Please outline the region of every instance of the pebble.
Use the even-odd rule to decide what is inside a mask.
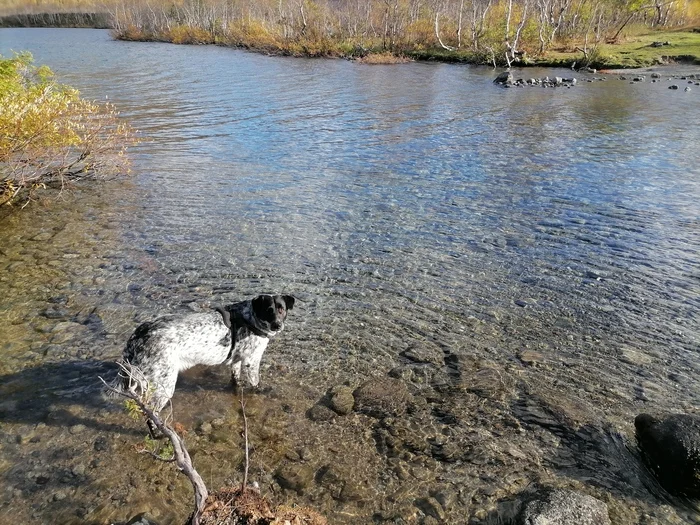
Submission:
[[[525,364],[529,366],[535,366],[542,363],[544,359],[543,355],[538,352],[527,349],[523,349],[518,354],[518,358]]]
[[[647,365],[652,362],[652,358],[646,354],[642,352],[629,347],[624,347],[621,351],[621,361],[628,364],[637,365]]]
[[[74,435],[77,434],[81,433],[86,430],[86,426],[82,424],[77,424],[70,427],[69,432]]]
[[[104,451],[108,448],[107,438],[103,437],[98,437],[95,441],[93,446],[94,450],[99,452]]]

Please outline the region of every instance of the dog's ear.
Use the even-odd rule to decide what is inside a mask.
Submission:
[[[283,295],[282,297],[285,302],[287,310],[292,310],[295,302],[295,298],[293,296],[289,295]]]

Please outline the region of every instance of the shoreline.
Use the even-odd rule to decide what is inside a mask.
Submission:
[[[127,38],[114,36],[114,40],[149,43],[168,43],[176,45],[209,45],[239,49],[270,56],[309,58],[343,59],[374,65],[385,65],[412,62],[434,62],[493,67],[493,63],[475,58],[475,53],[467,52],[449,52],[438,49],[423,51],[400,51],[370,50],[366,54],[356,55],[339,52],[317,53],[299,53],[281,49],[272,49],[239,43],[211,42],[176,42],[162,38]],[[595,70],[599,72],[632,71],[640,69],[678,65],[700,65],[700,35],[697,54],[659,55],[648,61],[638,60],[632,65],[617,61],[595,61],[576,70]],[[582,63],[583,58],[580,53],[557,53],[557,57],[551,56],[551,54],[512,63],[511,68],[556,68],[573,69],[577,63]],[[509,69],[502,63],[493,69]],[[382,59],[372,60],[372,57],[385,57]]]
[[[373,64],[395,64],[413,61],[495,66],[493,58],[471,50],[449,50],[434,48],[418,50],[409,48],[389,50],[356,45],[350,48],[347,43],[330,41],[316,42],[308,41],[268,42],[264,45],[233,36],[221,37],[195,29],[176,36],[114,30],[107,13],[41,13],[36,14],[1,16],[0,28],[21,28],[36,27],[109,29],[114,39],[132,42],[156,42],[180,45],[214,45],[245,50],[270,56],[292,56],[300,58],[337,58]],[[514,68],[532,68],[530,67],[604,70],[608,71],[637,69],[676,64],[691,65],[700,65],[700,27],[692,30],[658,31],[627,37],[618,44],[602,44],[594,51],[598,57],[586,63],[583,53],[577,49],[552,49],[539,56],[524,56],[510,65]],[[496,68],[506,68],[505,64],[499,63]]]

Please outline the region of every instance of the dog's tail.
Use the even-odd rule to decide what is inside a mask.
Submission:
[[[119,367],[115,376],[111,381],[108,381],[102,390],[102,398],[106,401],[111,401],[119,399],[122,397],[122,393],[128,391],[128,378],[124,372],[125,368],[129,364],[119,360],[118,365]]]

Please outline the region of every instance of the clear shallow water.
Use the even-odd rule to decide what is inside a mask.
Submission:
[[[534,482],[579,488],[608,501],[615,523],[695,522],[697,515],[684,502],[671,499],[641,469],[634,451],[632,421],[638,412],[699,410],[700,203],[700,89],[671,91],[666,81],[633,85],[612,76],[566,90],[497,88],[491,69],[435,64],[364,66],[345,61],[275,58],[223,48],[115,42],[102,30],[2,30],[0,53],[27,49],[88,98],[109,98],[146,139],[133,150],[133,176],[95,188],[84,188],[5,220],[0,231],[0,266],[3,420],[2,474],[7,482],[3,511],[68,522],[82,509],[85,520],[124,520],[133,515],[147,478],[130,484],[103,464],[63,480],[57,469],[72,471],[77,456],[96,454],[96,439],[106,438],[120,462],[134,462],[134,472],[147,470],[125,443],[138,441],[137,425],[87,399],[104,362],[115,359],[134,326],[153,315],[235,301],[267,290],[294,293],[300,300],[284,334],[271,344],[262,376],[273,391],[252,396],[261,405],[258,477],[278,500],[290,497],[272,478],[281,464],[300,462],[318,473],[300,498],[326,511],[334,522],[369,522],[378,515],[420,520],[426,508],[421,499],[452,493],[443,509],[448,522],[497,519],[499,503]],[[379,422],[355,414],[327,423],[311,422],[304,414],[331,387],[345,382],[352,387],[389,372],[405,381],[417,401],[415,409],[400,422]],[[224,417],[234,440],[239,421],[224,379],[194,374],[182,384],[176,415],[194,429],[206,418]],[[215,485],[235,475],[236,461],[220,464],[238,445],[190,431],[211,462],[201,459]],[[148,511],[166,521],[190,504],[187,488],[180,485],[149,501]],[[364,487],[359,496],[342,498],[318,474],[329,461],[341,464],[339,477]],[[569,71],[527,70],[520,76],[571,75]],[[445,440],[462,452],[448,461],[441,452]],[[431,358],[418,364],[404,353],[416,348]],[[387,452],[386,433],[399,440],[397,454]],[[123,489],[124,498],[95,503]],[[165,487],[175,475],[161,468]],[[76,423],[88,428],[71,434]]]

